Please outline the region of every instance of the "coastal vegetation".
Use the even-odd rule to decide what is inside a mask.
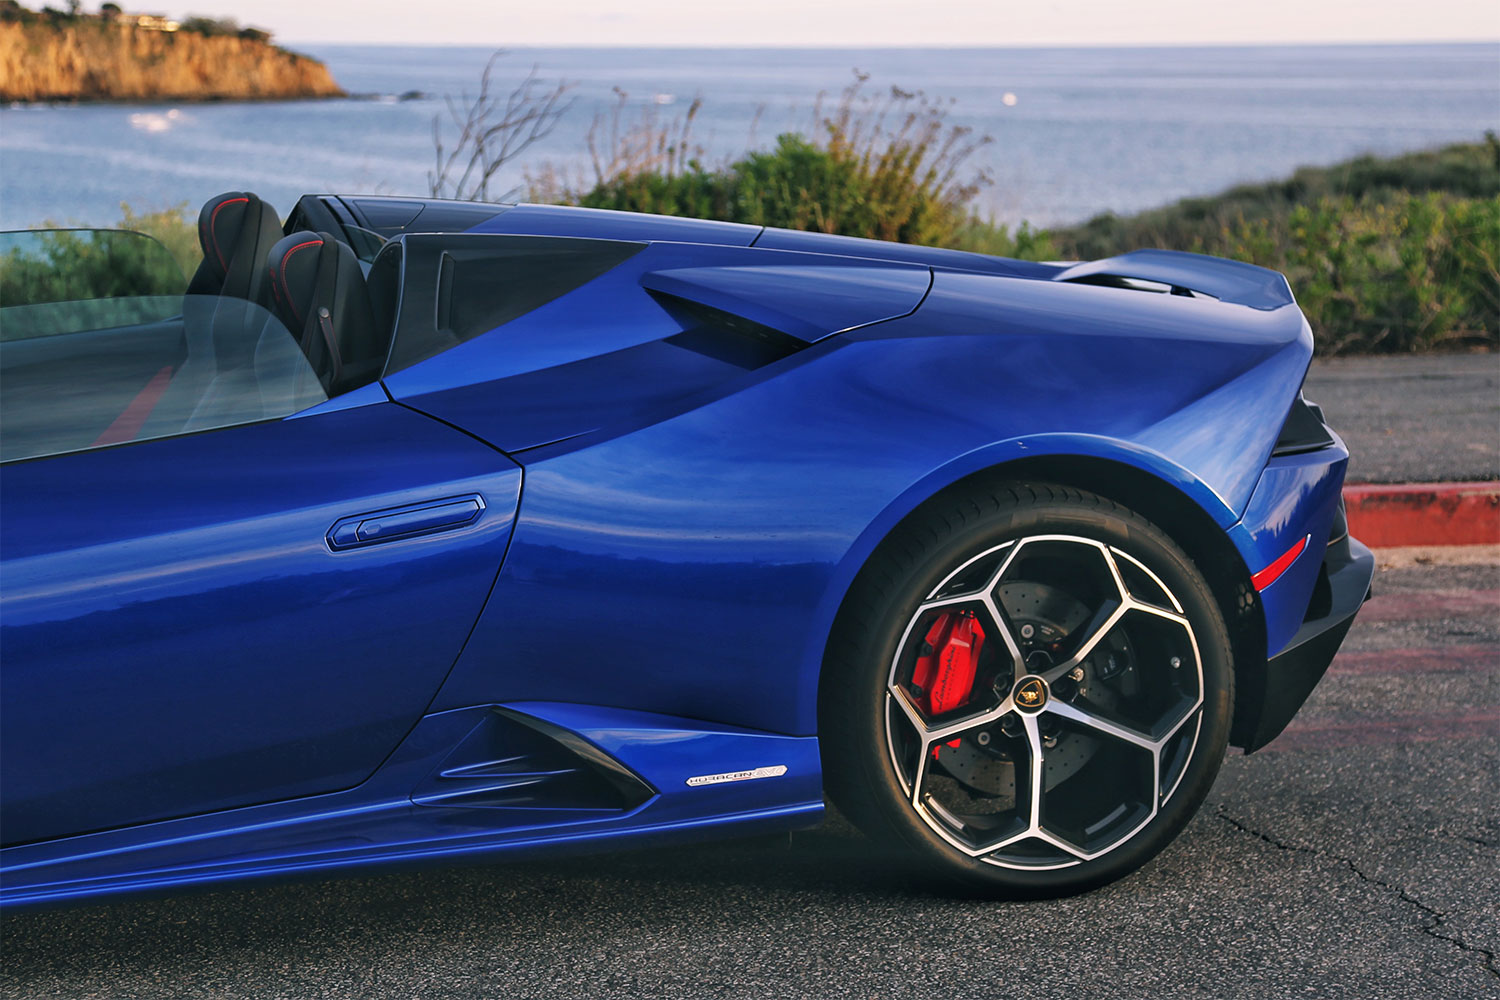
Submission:
[[[109,230],[80,229],[49,221],[36,231],[0,233],[0,307],[122,296],[132,297],[181,295],[187,276],[194,272],[202,258],[196,227],[187,220],[187,203],[158,211],[139,213],[122,204],[122,219]],[[0,333],[0,340],[21,338],[10,327]],[[158,308],[148,303],[148,311]]]
[[[113,3],[105,3],[97,14],[80,13],[75,2],[67,12],[48,7],[34,12],[10,0],[0,0],[0,102],[96,100],[249,100],[344,96],[323,63],[272,44],[270,32],[222,19],[190,16],[179,22],[156,15],[128,15]]]
[[[726,164],[710,165],[692,134],[701,101],[670,118],[651,105],[632,115],[627,94],[618,90],[615,108],[595,119],[586,139],[592,168],[584,175],[571,177],[549,164],[527,174],[528,197],[536,201],[704,218],[1036,258],[1054,255],[1045,238],[1024,225],[1014,231],[977,217],[972,204],[990,181],[977,156],[992,140],[948,119],[952,103],[896,88],[872,97],[866,93],[867,76],[859,73],[829,109],[818,102],[806,131],[781,135],[770,150],[753,150]]]
[[[751,151],[727,164],[709,167],[690,137],[697,104],[677,118],[664,119],[651,107],[626,121],[624,94],[614,114],[596,120],[590,134],[593,175],[570,181],[546,167],[528,174],[530,197],[540,201],[698,217],[915,243],[1037,260],[1096,259],[1147,247],[1185,250],[1247,261],[1285,273],[1326,354],[1423,351],[1435,348],[1500,347],[1500,143],[1492,133],[1484,141],[1388,158],[1366,156],[1328,167],[1303,168],[1281,182],[1242,186],[1130,216],[1102,215],[1079,225],[1045,230],[1004,226],[980,215],[974,206],[990,178],[974,163],[989,140],[947,121],[948,104],[893,88],[885,97],[867,99],[861,75],[828,113],[819,111],[807,131],[780,136],[772,149]]]
[[[903,151],[890,143],[859,146],[787,134],[772,149],[749,154],[720,169],[707,169],[670,142],[658,148],[674,162],[653,161],[655,170],[604,171],[604,180],[581,188],[562,187],[556,170],[534,173],[532,199],[709,218],[911,242],[1038,260],[1095,259],[1146,247],[1190,250],[1243,260],[1284,272],[1315,332],[1321,355],[1500,347],[1500,143],[1495,139],[1391,158],[1364,157],[1334,166],[1300,171],[1283,182],[1234,188],[1217,197],[1191,199],[1129,217],[1102,216],[1077,226],[1046,230],[996,225],[974,214],[970,190],[978,173],[944,185],[934,163],[955,169],[955,147],[939,143]],[[187,274],[198,264],[197,238],[183,206],[145,213],[124,208],[120,227],[145,232],[164,242]]]
[[[428,174],[429,193],[434,197],[476,201],[491,201],[490,184],[499,171],[535,144],[548,136],[574,104],[568,82],[543,80],[536,66],[504,97],[493,89],[493,70],[505,53],[501,50],[490,55],[481,74],[479,90],[472,98],[465,94],[445,97],[446,118],[436,114],[431,122],[435,164]]]
[[[492,88],[492,58],[475,97],[447,101],[445,117],[434,118],[430,194],[476,200],[507,198],[493,183],[507,164],[525,163],[523,195],[533,201],[686,216],[897,241],[1036,260],[1093,260],[1147,247],[1195,251],[1247,261],[1286,273],[1325,354],[1500,347],[1500,142],[1496,138],[1394,157],[1367,156],[1330,166],[1302,168],[1280,181],[1236,187],[1128,216],[1102,215],[1079,224],[1048,229],[1002,224],[978,210],[990,181],[985,159],[1001,155],[991,139],[951,120],[952,102],[895,88],[877,91],[861,73],[832,101],[819,101],[803,126],[715,162],[693,136],[702,101],[675,112],[621,92],[587,131],[585,169],[567,168],[523,156],[569,112],[573,96],[566,82],[544,80],[535,68],[508,94]],[[286,97],[340,93],[322,64],[274,47],[268,33],[224,19],[127,15],[111,3],[92,16],[49,9],[37,12],[0,0],[0,99]],[[127,206],[121,227],[146,231],[165,243],[187,273],[196,265],[196,237],[181,208],[136,215]]]
[[[1185,199],[1171,205],[1127,217],[1104,215],[1048,234],[1058,249],[1070,259],[1095,259],[1142,247],[1181,249],[1242,260],[1284,272],[1318,336],[1322,353],[1410,352],[1446,346],[1500,346],[1500,141],[1491,133],[1483,141],[1386,158],[1366,156],[1327,167],[1303,168],[1280,182],[1235,187],[1214,197]]]

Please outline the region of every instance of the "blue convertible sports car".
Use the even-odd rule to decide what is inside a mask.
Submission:
[[[1005,897],[1062,895],[1132,872],[1169,843],[1204,799],[1229,743],[1254,751],[1278,735],[1319,680],[1368,592],[1373,557],[1347,534],[1340,496],[1348,453],[1301,391],[1312,335],[1281,275],[1237,262],[1155,250],[1070,267],[734,224],[540,206],[308,195],[285,221],[250,192],[215,197],[199,217],[203,260],[190,281],[144,236],[59,230],[0,236],[0,838],[0,892],[11,905],[386,863],[665,843],[810,826],[826,796],[867,832],[900,845],[939,882]]]

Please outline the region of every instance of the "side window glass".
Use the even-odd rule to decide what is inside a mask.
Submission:
[[[357,258],[368,272],[369,266],[377,257],[387,242],[386,238],[370,230],[347,224],[342,227],[346,242],[354,252]]]
[[[9,297],[0,300],[0,461],[12,461],[196,432],[283,417],[328,398],[297,342],[278,319],[259,306],[240,299],[175,294],[13,303]],[[8,275],[0,286],[10,289]]]

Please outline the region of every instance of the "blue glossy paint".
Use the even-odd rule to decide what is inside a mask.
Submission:
[[[1017,458],[1076,454],[1125,461],[1179,485],[1226,528],[1239,517],[1275,439],[1280,420],[1253,419],[1252,399],[1294,397],[1311,348],[1302,320],[1217,303],[1099,287],[938,272],[931,294],[914,315],[827,340],[759,370],[739,374],[648,425],[607,428],[519,456],[527,468],[527,493],[507,566],[469,646],[435,705],[444,707],[500,698],[561,701],[580,684],[599,702],[794,734],[815,732],[817,675],[833,613],[867,552],[872,524],[881,535],[925,498],[967,474]],[[567,671],[516,675],[502,665],[546,658],[549,636],[528,626],[564,604],[575,612]],[[1237,452],[1216,448],[1210,434],[1161,430],[1184,412],[1232,437]],[[415,403],[443,418],[465,423],[470,415],[436,392]],[[700,655],[703,634],[717,637],[712,669],[683,669]],[[1229,323],[1226,343],[1203,333]],[[568,398],[586,398],[591,390],[581,384]],[[1089,318],[1108,314],[1109,328]]]
[[[830,266],[810,263],[805,259],[784,259],[777,255],[760,254],[755,264],[735,267],[699,267],[651,271],[641,278],[643,288],[712,307],[812,343],[834,333],[908,315],[916,309],[932,284],[928,269],[907,265],[863,266]]]
[[[685,821],[695,816],[821,806],[822,798],[821,768],[816,738],[791,737],[657,715],[580,704],[520,702],[507,707],[577,733],[656,787],[660,797],[646,807],[655,821]],[[764,777],[703,781],[782,767],[785,772]]]
[[[815,341],[837,331],[912,312],[925,296],[932,277],[925,267],[891,265],[875,268],[864,262],[806,254],[664,243],[651,245],[606,274],[490,332],[384,378],[392,397],[467,430],[511,454],[602,430],[651,424],[719,390],[745,373],[745,367],[673,339],[699,327],[703,320],[681,308],[685,299],[739,315],[800,340]],[[787,283],[790,305],[776,305],[776,288]],[[432,289],[416,289],[407,294],[432,294]],[[803,272],[788,282],[789,272]]]
[[[917,246],[860,238],[767,227],[752,245],[762,249],[789,250],[871,260],[907,262],[945,270],[968,271],[1001,275],[1051,278],[1062,270],[1060,266],[947,249]]]
[[[1202,510],[1236,547],[1247,579],[1306,533],[1315,543],[1261,598],[1269,653],[1282,647],[1305,615],[1348,458],[1341,445],[1302,456],[1270,457],[1311,355],[1311,335],[1277,275],[1187,255],[1135,254],[1076,269],[738,225],[517,205],[472,232],[649,241],[624,263],[498,328],[285,420],[6,466],[0,478],[0,640],[5,646],[0,815],[7,842],[34,841],[0,850],[0,902],[41,901],[375,863],[644,843],[806,824],[822,808],[816,734],[818,676],[830,627],[854,576],[891,529],[934,494],[972,474],[1040,456],[1099,458],[1141,471]],[[495,705],[565,733],[643,781],[647,797],[626,809],[540,796],[526,807],[494,805],[514,783],[464,755],[505,735]],[[1075,283],[1102,275],[1144,278],[1215,294],[1216,300]],[[687,779],[786,766],[784,775],[690,786]],[[410,278],[400,294],[421,313],[437,290]],[[415,236],[408,250],[440,251],[442,237]]]
[[[1118,256],[1076,265],[1055,275],[1052,280],[1069,281],[1105,276],[1145,279],[1208,294],[1221,301],[1261,310],[1276,310],[1295,303],[1285,277],[1277,272],[1241,262],[1167,250],[1145,249]]]
[[[1260,593],[1266,624],[1268,655],[1273,656],[1283,650],[1301,626],[1317,578],[1337,510],[1349,455],[1342,442],[1335,437],[1335,446],[1304,454],[1273,458],[1266,468],[1241,521],[1229,533],[1252,573],[1264,569],[1304,537],[1312,536],[1305,550],[1273,583]]]
[[[520,469],[497,452],[407,409],[388,403],[9,465],[0,478],[1,640],[4,650],[4,697],[0,701],[0,819],[7,842],[27,841],[350,787],[367,778],[421,716],[465,641],[500,566],[519,495]],[[487,515],[451,532],[334,553],[324,537],[342,516],[455,495],[481,494]]]
[[[637,213],[626,213],[568,206],[519,204],[470,229],[473,233],[586,237],[600,239],[663,241],[748,247],[760,235],[762,227],[742,224]]]
[[[7,849],[1,854],[6,876],[0,891],[6,905],[62,901],[130,891],[340,869],[376,863],[419,862],[511,853],[530,855],[589,846],[660,844],[715,835],[741,835],[791,829],[816,823],[823,808],[816,741],[703,726],[691,720],[571,705],[521,705],[513,707],[562,724],[576,724],[587,738],[655,781],[656,795],[624,815],[577,810],[455,808],[416,804],[410,794],[491,711],[486,705],[425,716],[376,774],[357,789]],[[738,771],[770,763],[786,765],[786,775],[722,785],[688,787],[685,777]]]

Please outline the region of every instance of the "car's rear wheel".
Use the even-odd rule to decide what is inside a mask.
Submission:
[[[1056,485],[977,485],[917,513],[876,553],[851,590],[830,641],[820,693],[821,736],[828,789],[836,804],[870,834],[899,842],[943,877],[973,890],[1013,896],[1051,896],[1086,890],[1123,876],[1151,858],[1177,834],[1205,797],[1224,755],[1232,707],[1232,656],[1221,613],[1201,573],[1167,534],[1138,514],[1094,495]]]

